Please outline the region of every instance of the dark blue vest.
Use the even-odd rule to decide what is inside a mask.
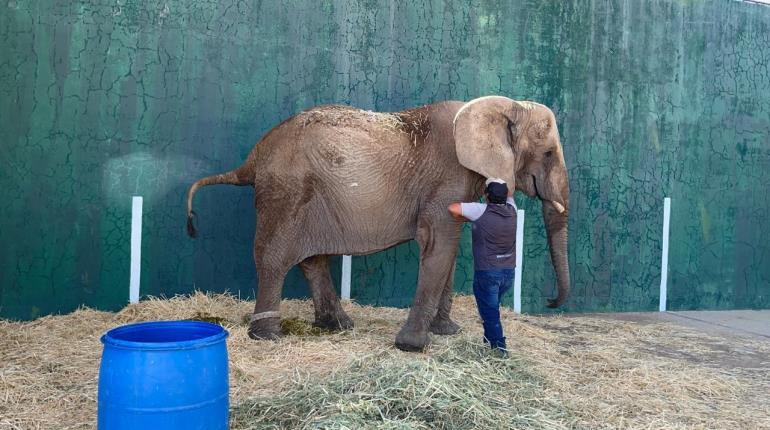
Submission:
[[[516,258],[515,253],[516,225],[516,210],[513,206],[506,204],[488,204],[486,209],[482,216],[472,223],[472,239],[475,270],[488,270],[511,269],[515,267]]]

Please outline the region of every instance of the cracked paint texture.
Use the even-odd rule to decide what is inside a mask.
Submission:
[[[570,258],[573,290],[567,311],[655,310],[658,302],[663,197],[672,197],[669,305],[672,309],[770,308],[770,196],[770,7],[740,2],[649,1],[351,1],[159,1],[102,0],[45,2],[6,0],[0,3],[0,172],[3,217],[0,228],[0,316],[25,319],[86,305],[113,310],[127,302],[130,246],[131,195],[144,196],[142,294],[171,295],[199,289],[252,295],[256,277],[251,254],[254,226],[253,193],[247,187],[209,187],[195,197],[201,236],[196,241],[185,237],[185,191],[195,178],[235,168],[265,131],[300,110],[322,103],[342,103],[373,110],[398,110],[445,99],[469,100],[489,93],[542,102],[556,111],[571,180]],[[416,285],[418,252],[413,242],[353,261],[353,298],[364,303],[409,306]],[[538,201],[518,195],[519,206],[526,210],[523,311],[542,312],[546,298],[556,293]],[[466,230],[457,264],[456,290],[469,293],[472,276],[470,236]],[[287,278],[285,294],[296,297],[307,292],[301,273],[294,268]],[[335,281],[339,279],[339,259],[332,262]]]

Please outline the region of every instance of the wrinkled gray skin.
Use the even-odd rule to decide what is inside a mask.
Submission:
[[[543,212],[558,289],[558,298],[549,301],[550,308],[560,306],[567,298],[570,286],[567,252],[568,177],[554,114],[545,106],[529,102],[517,102],[504,97],[489,96],[468,103],[448,101],[395,113],[376,113],[343,106],[319,106],[293,116],[271,130],[253,149],[244,164],[235,171],[200,179],[188,191],[188,232],[194,237],[192,198],[199,187],[212,184],[254,185],[258,217],[253,253],[260,283],[249,333],[255,339],[271,339],[279,336],[279,309],[284,278],[290,268],[298,263],[310,285],[315,308],[315,324],[328,328],[345,330],[354,324],[341,307],[329,273],[328,256],[343,254],[363,255],[376,252],[415,238],[420,248],[418,288],[407,321],[396,337],[397,348],[421,352],[430,342],[429,334],[455,334],[460,327],[450,319],[453,272],[462,223],[452,219],[446,208],[452,202],[477,200],[485,177],[501,177],[527,195],[539,197],[543,202]]]

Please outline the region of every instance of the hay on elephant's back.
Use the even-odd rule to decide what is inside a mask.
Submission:
[[[344,304],[356,324],[356,329],[332,334],[289,336],[276,342],[249,340],[245,319],[254,304],[228,296],[197,293],[188,297],[146,300],[115,313],[83,309],[68,315],[47,317],[30,322],[0,322],[0,428],[93,428],[95,424],[97,376],[101,346],[98,338],[110,327],[134,321],[193,318],[218,320],[232,333],[228,340],[233,428],[358,428],[469,428],[485,426],[498,416],[502,428],[594,428],[768,428],[768,369],[729,371],[687,357],[706,357],[717,340],[666,325],[640,325],[635,323],[552,317],[517,317],[507,310],[502,314],[513,359],[504,361],[489,356],[480,344],[480,326],[472,297],[457,297],[452,314],[465,332],[453,337],[433,337],[434,343],[425,354],[404,353],[393,348],[393,339],[406,318],[407,310]],[[282,318],[313,321],[312,304],[301,299],[282,302]],[[681,356],[655,354],[664,350],[676,351]],[[766,345],[750,345],[758,351],[770,352]],[[737,346],[727,342],[722,350]]]
[[[426,138],[430,132],[431,125],[426,112],[418,108],[400,112],[377,112],[340,105],[322,105],[297,114],[296,120],[304,127],[314,124],[322,124],[343,129],[352,127],[358,131],[374,129],[404,135],[415,146]],[[377,126],[373,128],[362,127],[362,123]]]
[[[347,106],[339,105],[322,105],[302,112],[297,115],[296,119],[305,127],[312,124],[321,124],[340,127],[347,126],[359,127],[363,123],[369,123],[378,125],[395,130],[399,130],[403,128],[404,123],[398,115],[387,113],[364,110]]]

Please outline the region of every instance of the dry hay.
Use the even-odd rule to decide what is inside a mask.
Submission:
[[[425,354],[404,353],[392,347],[393,338],[407,315],[403,309],[365,307],[346,302],[345,307],[358,326],[353,330],[331,334],[309,331],[274,342],[249,340],[244,319],[254,304],[228,296],[197,293],[189,297],[147,300],[114,313],[82,309],[68,315],[46,317],[27,323],[0,321],[0,429],[94,428],[98,366],[101,349],[99,338],[106,329],[129,322],[160,319],[215,318],[229,329],[232,428],[662,428],[770,428],[770,376],[767,368],[719,368],[737,347],[762,355],[770,352],[767,343],[713,338],[666,324],[641,324],[585,318],[515,316],[505,309],[502,316],[512,353],[508,360],[491,355],[479,344],[480,330],[472,297],[458,297],[452,314],[464,329],[462,335],[434,338],[434,343]],[[312,306],[308,301],[286,300],[281,313],[296,328],[312,318]]]
[[[314,124],[320,124],[337,128],[336,132],[341,135],[345,133],[345,129],[353,128],[356,132],[369,130],[386,131],[398,134],[403,133],[407,135],[410,142],[415,146],[421,141],[425,139],[430,132],[430,124],[428,115],[423,109],[419,108],[398,112],[377,112],[340,105],[321,105],[296,114],[295,121],[303,127],[307,127]]]
[[[305,127],[311,124],[317,123],[336,127],[353,126],[359,127],[361,123],[367,123],[376,124],[394,130],[401,130],[405,124],[399,116],[390,113],[370,111],[341,105],[324,105],[315,107],[297,114],[296,120]]]
[[[235,428],[274,429],[292,428],[313,429],[323,428],[348,429],[374,428],[445,429],[494,428],[505,422],[504,428],[532,428],[557,429],[574,420],[558,399],[541,397],[545,381],[530,370],[531,364],[520,357],[505,359],[490,353],[485,346],[471,342],[462,342],[434,353],[430,360],[410,360],[391,351],[379,351],[355,361],[322,380],[300,374],[295,377],[292,386],[277,396],[263,396],[249,399],[233,411],[233,424]]]

